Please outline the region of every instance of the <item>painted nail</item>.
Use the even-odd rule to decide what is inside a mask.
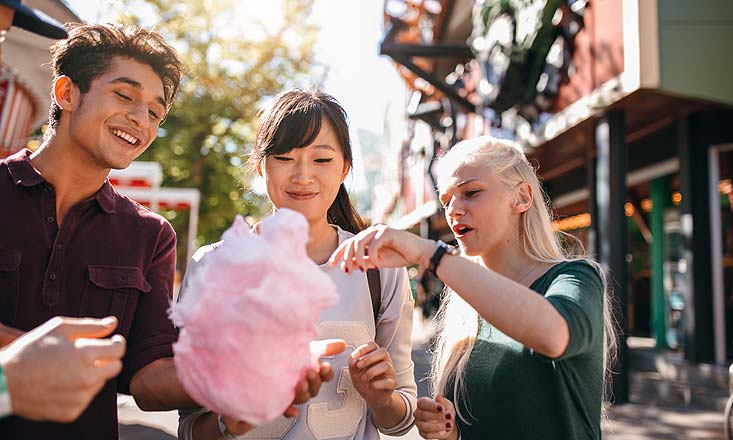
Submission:
[[[447,422],[446,424],[446,428],[450,430],[452,426],[450,422]]]
[[[438,405],[437,408],[438,411],[441,412],[443,411],[443,409],[442,405]]]
[[[450,420],[452,417],[453,416],[449,413],[446,413],[445,415],[446,419]]]

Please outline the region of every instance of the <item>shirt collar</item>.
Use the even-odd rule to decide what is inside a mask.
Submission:
[[[40,184],[46,182],[44,178],[33,166],[30,159],[32,152],[26,148],[6,158],[6,161],[9,172],[16,186],[32,187]],[[113,214],[116,210],[116,193],[108,179],[106,179],[102,186],[93,197],[104,212]]]
[[[116,193],[109,181],[109,179],[105,179],[105,181],[99,191],[95,195],[94,197],[103,211],[107,213],[112,213],[116,212]]]
[[[8,157],[6,160],[9,172],[16,186],[21,185],[19,186],[31,187],[39,184],[45,182],[45,180],[41,174],[32,166],[30,159],[31,151],[27,149],[24,149]]]

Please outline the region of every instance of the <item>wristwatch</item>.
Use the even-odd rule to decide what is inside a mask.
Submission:
[[[226,425],[223,420],[221,415],[217,415],[217,421],[220,434],[226,439],[229,440],[238,440],[239,438],[238,436],[232,433],[227,429]]]
[[[0,418],[4,417],[11,414],[12,410],[10,396],[5,375],[1,364],[0,367]]]
[[[430,263],[428,269],[431,272],[437,277],[436,271],[438,266],[445,254],[454,255],[460,255],[460,250],[456,247],[450,246],[444,242],[439,239],[436,243],[437,247],[434,253],[430,259]]]

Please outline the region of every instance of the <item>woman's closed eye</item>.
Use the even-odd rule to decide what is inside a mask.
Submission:
[[[333,161],[333,158],[318,158],[320,159],[315,159],[315,162],[318,163],[329,163]]]
[[[466,198],[470,198],[475,196],[481,191],[479,190],[469,190],[464,193],[464,197]]]
[[[280,162],[285,162],[292,161],[293,159],[289,157],[283,156],[273,156],[274,159]]]

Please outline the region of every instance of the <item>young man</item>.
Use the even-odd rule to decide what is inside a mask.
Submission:
[[[26,331],[58,315],[100,318],[110,315],[120,321],[117,330],[128,342],[119,377],[107,382],[85,411],[72,424],[36,423],[16,416],[0,420],[0,438],[117,439],[116,392],[131,393],[143,410],[163,410],[195,406],[176,379],[171,346],[177,335],[166,313],[171,296],[175,261],[175,235],[171,226],[162,218],[116,192],[106,179],[110,169],[123,169],[149,147],[178,90],[182,67],[174,50],[158,34],[135,27],[90,24],[70,26],[69,37],[52,46],[53,89],[48,131],[42,145],[36,152],[22,151],[0,162],[0,201],[13,215],[0,217],[0,261],[17,261],[8,276],[0,276],[0,323]],[[299,401],[317,393],[321,379],[329,379],[333,372],[325,368],[300,385]],[[248,426],[229,422],[229,430],[244,431]]]
[[[82,412],[108,379],[117,375],[121,368],[120,360],[125,350],[124,340],[121,336],[105,339],[95,339],[109,335],[115,328],[117,321],[114,317],[106,320],[62,318],[56,317],[26,334],[21,331],[0,324],[0,417],[12,414],[33,420],[68,421],[75,419]],[[18,0],[0,0],[0,67],[2,63],[2,41],[12,25],[49,38],[66,38],[67,33],[61,24],[31,8],[26,7]],[[0,279],[6,277],[20,261],[1,261],[0,266]],[[0,297],[15,294],[10,291],[0,291]]]

